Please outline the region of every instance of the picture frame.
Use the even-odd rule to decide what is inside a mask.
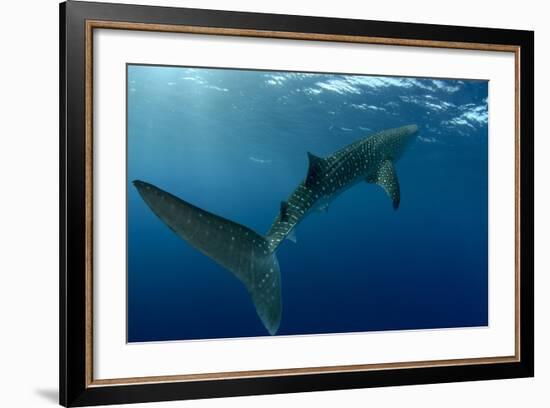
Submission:
[[[281,15],[69,1],[60,4],[60,405],[79,406],[329,390],[526,377],[534,376],[534,39],[534,32],[528,31]],[[401,361],[315,366],[294,366],[241,371],[223,371],[178,375],[126,376],[122,378],[97,378],[94,369],[98,346],[94,325],[101,314],[94,313],[94,304],[100,295],[94,288],[94,250],[98,235],[94,233],[94,172],[102,163],[94,148],[96,110],[100,109],[94,97],[99,81],[94,75],[95,35],[100,30],[113,30],[123,33],[167,33],[173,35],[210,36],[214,39],[252,38],[268,41],[302,41],[306,44],[328,43],[336,47],[348,44],[388,47],[404,47],[411,55],[422,50],[455,50],[510,54],[514,62],[514,128],[508,130],[514,134],[514,161],[506,164],[514,174],[513,187],[514,224],[513,283],[513,329],[514,353],[502,356]],[[490,201],[489,213],[495,204]]]

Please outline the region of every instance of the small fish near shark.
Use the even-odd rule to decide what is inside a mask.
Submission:
[[[280,211],[267,234],[263,236],[249,228],[197,207],[147,182],[136,180],[133,183],[142,198],[156,216],[186,242],[234,274],[243,284],[248,291],[260,319],[270,335],[276,334],[281,322],[282,310],[280,269],[275,251],[285,238],[295,241],[294,229],[311,211],[327,209],[329,203],[346,190],[360,182],[374,183],[382,187],[390,198],[394,209],[398,209],[400,202],[400,188],[394,165],[419,131],[415,124],[378,132],[358,140],[327,157],[321,158],[308,152],[309,165],[306,177],[286,200],[281,202]]]

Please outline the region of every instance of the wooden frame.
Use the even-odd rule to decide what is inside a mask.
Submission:
[[[533,33],[525,31],[473,28],[306,17],[74,2],[70,1],[60,6],[60,220],[60,403],[66,406],[74,406],[290,392],[533,376],[534,371],[533,298],[533,247],[533,178],[533,92],[534,88]],[[92,210],[93,194],[92,161],[93,154],[92,83],[93,30],[98,28],[189,33],[430,47],[514,52],[516,61],[516,156],[515,160],[516,182],[516,308],[515,355],[502,357],[308,368],[98,380],[93,378],[92,275],[93,227]]]

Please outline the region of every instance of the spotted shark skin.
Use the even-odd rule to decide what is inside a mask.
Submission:
[[[395,171],[394,164],[401,156],[408,144],[419,131],[415,124],[376,133],[353,143],[325,158],[320,158],[308,153],[309,159],[308,174],[286,201],[282,202],[280,211],[270,230],[265,237],[249,228],[199,208],[147,182],[136,179],[133,183],[142,198],[156,216],[181,238],[198,250],[234,274],[243,284],[250,295],[259,317],[270,335],[276,334],[280,325],[282,313],[280,270],[275,251],[282,241],[291,235],[295,227],[314,209],[323,208],[345,190],[362,181],[380,184],[391,198],[394,209],[398,208],[400,200],[399,185]]]
[[[307,215],[314,209],[326,209],[329,203],[346,190],[359,182],[364,181],[380,185],[391,198],[394,210],[399,207],[400,199],[400,192],[398,179],[393,164],[400,158],[410,141],[414,139],[419,130],[415,124],[403,127],[381,131],[359,140],[339,150],[326,158],[320,158],[308,152],[309,162],[309,167],[307,176],[292,193],[287,200],[281,203],[281,210],[267,235],[267,239],[270,251],[274,251],[280,244]]]
[[[156,215],[173,231],[192,246],[230,271],[241,281],[249,293],[256,308],[256,312],[270,334],[275,334],[279,327],[282,313],[280,275],[279,265],[275,253],[269,251],[269,247],[265,238],[247,227],[236,223],[201,209],[151,184],[135,179],[134,185],[145,202]]]

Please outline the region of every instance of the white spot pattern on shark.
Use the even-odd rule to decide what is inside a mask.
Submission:
[[[321,158],[308,153],[310,163],[307,175],[286,201],[282,201],[280,212],[270,230],[265,237],[246,227],[201,209],[151,184],[138,180],[134,181],[135,187],[152,212],[173,231],[192,246],[231,272],[243,283],[251,297],[258,315],[268,332],[273,335],[278,331],[281,321],[282,311],[280,273],[279,266],[275,251],[280,244],[309,213],[313,208],[328,206],[329,202],[344,191],[360,181],[376,183],[383,187],[392,200],[395,210],[400,202],[399,185],[394,166],[408,144],[418,132],[417,126],[411,125],[379,132],[359,140],[339,150],[327,158]]]

